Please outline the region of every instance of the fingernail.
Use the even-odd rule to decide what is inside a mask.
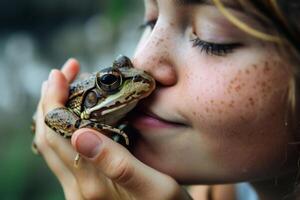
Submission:
[[[93,158],[99,154],[102,143],[102,140],[95,134],[91,132],[84,132],[86,133],[82,133],[77,137],[76,144],[76,148],[78,152],[79,153],[84,156],[88,158]]]

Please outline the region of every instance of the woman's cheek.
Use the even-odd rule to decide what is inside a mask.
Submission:
[[[192,101],[190,109],[193,124],[200,129],[209,129],[239,127],[243,125],[248,127],[254,124],[261,123],[262,119],[271,118],[279,112],[284,110],[286,105],[288,82],[290,77],[284,66],[277,62],[263,61],[265,62],[250,65],[242,68],[238,66],[222,66],[228,70],[221,70],[216,67],[208,70],[202,71],[200,76],[190,77],[189,87],[194,86],[190,91],[192,93],[188,95]]]
[[[255,174],[264,173],[283,160],[286,146],[291,137],[286,135],[285,119],[287,108],[287,96],[288,84],[291,76],[282,63],[265,61],[255,64],[247,65],[243,68],[236,66],[226,66],[226,70],[220,70],[216,68],[205,71],[202,71],[202,75],[189,80],[199,82],[193,89],[194,97],[191,104],[190,113],[194,129],[204,142],[210,146],[210,150],[209,155],[225,174],[233,174],[237,169],[248,178]],[[239,176],[243,179],[243,175]]]

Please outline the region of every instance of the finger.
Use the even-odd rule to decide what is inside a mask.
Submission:
[[[47,142],[45,138],[45,134],[46,128],[45,128],[43,112],[42,108],[42,104],[45,98],[45,96],[48,86],[48,81],[44,81],[41,88],[41,94],[40,101],[38,105],[36,116],[36,132],[34,140],[38,147],[38,148],[50,169],[56,176],[63,187],[64,192],[67,199],[80,199],[77,197],[80,197],[79,188],[78,183],[77,185],[76,180],[61,160],[51,148],[49,147]]]
[[[66,199],[82,200],[81,199],[81,197],[80,188],[73,174],[65,164],[55,152],[54,152],[49,146],[46,151],[43,152],[43,157],[45,160],[48,166],[55,175],[62,186]]]
[[[61,71],[57,70],[52,70],[49,76],[47,89],[44,93],[42,102],[43,112],[42,110],[43,116],[38,117],[41,121],[38,123],[43,125],[45,130],[40,132],[44,135],[39,137],[45,141],[41,143],[47,143],[48,147],[51,147],[52,149],[60,158],[66,165],[70,169],[72,169],[73,163],[76,153],[72,147],[69,141],[57,134],[49,128],[45,126],[44,119],[46,114],[50,111],[58,107],[63,107],[68,98],[68,83],[65,77]]]
[[[48,88],[48,81],[44,81],[41,88],[41,95],[36,114],[36,132],[35,136],[34,141],[39,151],[45,160],[48,166],[58,179],[61,184],[63,188],[66,199],[72,199],[79,200],[81,196],[80,192],[79,187],[74,176],[62,161],[57,155],[50,147],[45,137],[45,132],[46,134],[47,129],[45,125],[44,120],[43,103],[46,97],[46,93]],[[47,130],[50,131],[52,130]]]
[[[48,81],[48,85],[47,90],[45,93],[45,97],[43,101],[43,106],[44,114],[48,113],[49,111],[54,109],[55,108],[64,106],[68,98],[69,89],[68,91],[68,89],[69,85],[67,80],[62,72],[56,69],[55,69],[50,72],[50,73]]]
[[[167,197],[165,198],[158,198],[161,199],[168,199],[168,195],[176,193],[176,194],[181,193],[181,189],[178,185],[172,178],[157,171],[145,165],[130,154],[129,151],[119,144],[113,141],[104,135],[94,130],[84,128],[76,131],[72,137],[72,144],[77,151],[86,159],[93,163],[105,176],[121,186],[136,197],[143,197],[143,199],[155,199],[153,191],[160,191],[160,197]]]
[[[44,116],[42,107],[42,103],[48,86],[48,82],[46,81],[44,81],[41,88],[41,95],[40,100],[38,104],[37,111],[35,115],[35,120],[36,118],[35,125],[35,130],[36,130],[33,142],[34,142],[36,146],[39,153],[43,153],[43,147],[45,146],[44,143],[45,143],[42,137],[45,130],[45,126],[44,121],[43,122]]]
[[[63,66],[61,70],[61,72],[62,72],[69,83],[73,82],[77,76],[77,73],[78,75],[80,69],[80,65],[78,61],[76,59],[72,58],[71,58],[69,59],[68,59],[66,63]]]

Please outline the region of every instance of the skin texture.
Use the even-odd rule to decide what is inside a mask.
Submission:
[[[225,27],[220,27],[219,24],[227,24],[226,19],[220,14],[210,15],[218,10],[211,6],[201,6],[193,8],[196,18],[192,12],[186,21],[193,21],[198,24],[209,21],[214,31],[218,30],[218,34],[214,32],[210,34],[209,30],[205,30],[203,34],[199,34],[203,40],[207,39],[213,42],[217,40],[227,43],[232,41],[243,43],[242,47],[225,56],[208,55],[191,45],[189,39],[190,24],[186,24],[180,21],[184,12],[186,8],[176,7],[168,1],[159,1],[158,6],[163,14],[159,17],[153,30],[147,34],[141,41],[134,59],[135,66],[146,70],[152,74],[161,85],[156,92],[145,104],[149,110],[158,116],[169,121],[182,123],[183,126],[151,127],[137,119],[135,126],[141,132],[142,138],[134,154],[144,162],[175,177],[182,182],[224,182],[251,180],[255,180],[259,177],[267,177],[279,173],[286,161],[290,149],[287,144],[293,140],[293,136],[287,129],[285,117],[287,110],[287,98],[288,84],[291,77],[291,66],[278,54],[274,45],[256,40],[229,24]],[[223,31],[227,35],[228,29],[235,34],[218,37]],[[195,32],[201,32],[202,25],[194,27]],[[168,162],[163,161],[168,157]],[[172,28],[176,31],[168,31]],[[178,159],[184,162],[178,163]],[[170,103],[169,99],[174,99]]]
[[[134,66],[148,71],[156,80],[158,86],[155,92],[140,105],[137,112],[130,117],[130,121],[139,132],[136,136],[136,143],[131,155],[126,149],[112,142],[100,133],[87,129],[79,130],[73,135],[71,144],[46,128],[42,120],[46,112],[65,103],[67,96],[67,86],[78,73],[79,65],[75,60],[69,61],[61,71],[53,71],[43,89],[38,115],[36,139],[37,145],[49,166],[61,182],[67,199],[111,199],[113,195],[126,194],[129,198],[146,199],[183,199],[188,197],[176,182],[187,184],[219,184],[246,181],[252,182],[262,200],[280,199],[290,190],[285,185],[293,184],[291,174],[295,173],[297,166],[296,146],[289,144],[295,141],[295,133],[290,131],[290,123],[286,117],[289,110],[287,97],[293,66],[287,59],[280,54],[274,44],[258,40],[230,24],[216,8],[210,5],[176,5],[172,0],[146,0],[145,21],[157,20],[154,27],[147,27],[134,55],[133,62]],[[197,37],[207,42],[220,43],[237,43],[241,45],[226,54],[218,55],[201,51],[201,47],[193,47],[191,40]],[[264,30],[263,26],[255,20],[235,10],[229,9],[238,17],[259,30]],[[84,158],[79,169],[74,169],[72,162],[77,150]],[[229,190],[219,189],[232,194],[232,186]],[[279,181],[274,190],[275,177]],[[97,143],[95,138],[100,138],[101,142]],[[204,187],[203,194],[207,191]]]

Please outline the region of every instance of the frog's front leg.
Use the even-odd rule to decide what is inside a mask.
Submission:
[[[87,123],[84,123],[83,120],[79,128],[91,128],[96,130],[100,132],[103,132],[110,137],[110,138],[119,143],[122,143],[120,137],[117,136],[119,136],[123,137],[124,140],[126,145],[129,146],[129,139],[127,135],[123,130],[116,128],[113,127],[109,125],[104,124],[100,124],[93,122],[88,121]],[[111,135],[110,135],[111,133],[116,133]]]
[[[81,121],[81,119],[67,108],[63,107],[59,108],[57,108],[49,112],[45,117],[45,123],[53,130],[58,133],[67,138],[70,138],[75,131],[79,128]]]

